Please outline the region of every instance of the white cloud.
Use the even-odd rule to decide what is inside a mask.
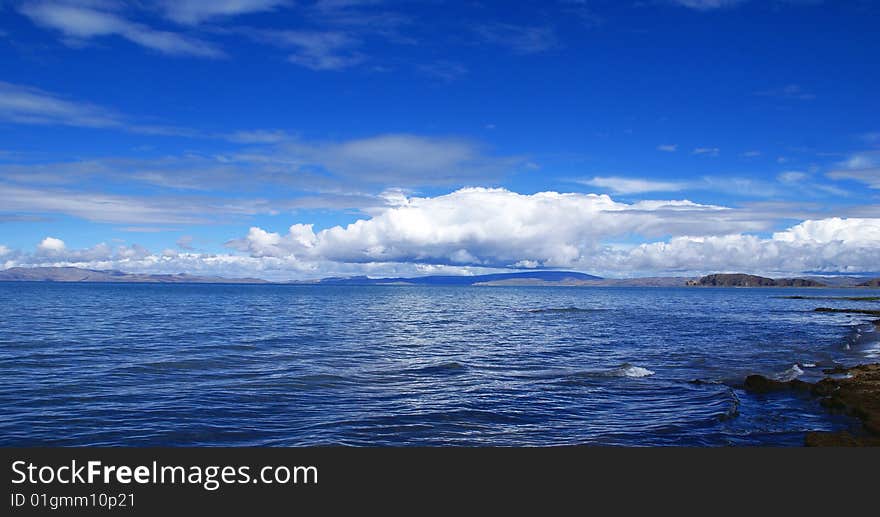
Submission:
[[[410,262],[465,265],[506,266],[523,261],[532,261],[547,266],[569,265],[577,262],[601,246],[603,240],[637,235],[648,236],[763,229],[766,222],[745,219],[727,208],[682,201],[645,201],[629,204],[616,202],[606,195],[544,192],[526,196],[502,189],[467,188],[433,198],[408,197],[405,203],[379,211],[371,219],[363,219],[344,227],[337,226],[315,233],[310,225],[294,224],[285,236],[253,227],[247,236],[229,242],[230,246],[256,257],[273,256],[279,257],[290,256],[311,260],[319,259],[337,262]]]
[[[29,18],[38,25],[60,31],[66,38],[80,41],[98,37],[119,36],[141,46],[167,54],[214,58],[223,57],[223,52],[209,43],[177,33],[154,29],[143,24],[132,22],[110,9],[113,4],[64,1],[46,1],[26,2],[20,6],[20,12]]]
[[[655,272],[672,271],[692,272],[735,271],[788,274],[808,271],[835,272],[877,271],[880,266],[877,258],[880,254],[880,219],[831,219],[807,221],[765,239],[752,235],[737,234],[700,237],[678,237],[666,242],[643,244],[629,250],[619,251],[600,257],[597,263],[608,270],[649,271]]]
[[[178,273],[221,275],[231,277],[251,276],[280,280],[366,274],[372,276],[414,276],[426,274],[476,274],[496,270],[469,263],[480,259],[475,253],[511,256],[510,265],[530,268],[544,266],[574,269],[609,276],[628,276],[644,274],[700,274],[710,272],[744,272],[779,275],[789,275],[812,271],[831,273],[877,271],[880,252],[880,218],[834,218],[806,221],[763,238],[750,233],[720,233],[697,236],[683,235],[633,246],[598,244],[599,237],[625,232],[632,224],[630,210],[609,210],[623,221],[609,229],[598,211],[578,225],[566,224],[559,213],[551,213],[547,222],[521,228],[524,235],[512,235],[511,228],[523,223],[524,216],[508,219],[504,205],[486,207],[491,223],[465,228],[464,222],[435,228],[431,221],[406,218],[410,222],[392,221],[406,214],[400,211],[370,228],[368,223],[315,233],[310,225],[295,224],[288,234],[282,235],[254,228],[235,244],[251,254],[208,254],[167,250],[155,254],[138,245],[120,246],[114,251],[104,244],[81,250],[72,250],[52,241],[32,255],[14,254],[5,263],[6,267],[39,265],[74,266],[95,269],[115,269],[138,273]],[[671,217],[661,206],[676,207],[693,220],[694,204],[657,202],[635,211],[655,212],[654,217],[662,220]],[[446,256],[459,264],[425,261],[405,249],[412,245],[422,250],[444,248]],[[537,196],[560,204],[560,212],[571,208],[566,195]],[[553,224],[562,226],[557,234],[546,234],[542,240],[535,233]],[[595,204],[611,209],[614,202],[595,195]],[[365,255],[385,254],[390,260],[362,261]],[[399,248],[396,253],[379,253],[379,248],[391,244]],[[498,220],[508,221],[501,228],[502,238],[485,232],[498,229]],[[333,247],[341,244],[349,249],[340,251]],[[538,260],[526,257],[548,257],[552,260]],[[706,223],[703,230],[708,232],[712,224]]]
[[[676,152],[679,145],[675,144],[662,144],[657,146],[657,150],[665,152]]]
[[[44,253],[59,253],[65,250],[66,246],[64,241],[60,239],[52,237],[45,237],[37,246],[38,251]]]
[[[272,10],[289,2],[285,0],[163,0],[161,4],[166,16],[177,22],[185,24],[197,24],[210,19],[225,17]]]
[[[598,187],[609,190],[613,193],[628,194],[654,192],[674,192],[684,190],[689,186],[685,183],[677,182],[655,181],[651,180],[617,177],[593,177],[595,178],[579,182],[588,185]]]

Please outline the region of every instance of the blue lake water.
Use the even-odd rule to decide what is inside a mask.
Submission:
[[[830,415],[809,397],[786,393],[756,396],[735,388],[750,373],[814,379],[829,365],[878,361],[880,345],[865,316],[811,312],[816,306],[880,309],[878,302],[784,299],[779,296],[878,296],[878,290],[790,289],[335,286],[0,283],[0,445],[115,445],[138,446],[227,445],[623,445],[801,445],[806,431],[841,429],[855,425],[849,418]]]

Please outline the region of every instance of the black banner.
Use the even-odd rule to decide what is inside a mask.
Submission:
[[[291,515],[300,511],[341,512],[345,510],[464,511],[474,503],[486,508],[543,509],[574,507],[584,511],[606,505],[628,512],[691,509],[710,511],[705,500],[719,508],[753,511],[756,504],[775,503],[780,509],[839,510],[840,494],[871,494],[877,483],[872,473],[880,459],[880,449],[637,449],[575,448],[525,449],[391,448],[58,448],[54,449],[2,449],[7,515],[56,514],[160,515],[164,513],[251,512],[260,515]]]

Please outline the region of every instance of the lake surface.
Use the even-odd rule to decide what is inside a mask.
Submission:
[[[736,388],[750,372],[809,380],[830,365],[880,361],[880,338],[870,333],[869,316],[811,312],[816,306],[879,309],[880,302],[786,299],[780,296],[864,296],[880,294],[879,290],[823,289],[626,288],[201,285],[0,283],[0,446],[67,445],[181,446],[186,445],[530,445],[801,445],[806,431],[843,429],[855,425],[851,419],[826,413],[813,398],[787,393],[755,396]]]

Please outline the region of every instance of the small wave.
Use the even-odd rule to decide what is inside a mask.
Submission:
[[[784,382],[791,381],[804,374],[804,371],[796,363],[786,370],[774,376],[776,380]]]
[[[869,358],[874,359],[880,358],[880,341],[874,342],[866,344],[863,350],[864,355]]]
[[[448,362],[440,364],[411,369],[407,372],[424,375],[452,375],[462,373],[467,368],[464,364],[456,362]]]
[[[617,377],[627,377],[638,378],[647,377],[655,374],[655,372],[646,368],[626,363],[619,367],[606,372],[607,375]]]
[[[560,307],[556,308],[546,308],[526,309],[525,312],[532,313],[582,313],[597,312],[602,311],[607,309],[595,308],[589,308],[567,307]]]

